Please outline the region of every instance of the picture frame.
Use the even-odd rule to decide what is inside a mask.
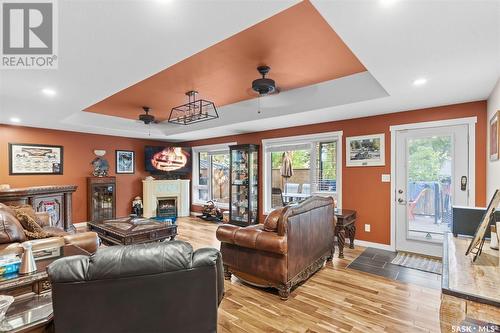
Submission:
[[[13,143],[9,143],[9,175],[63,175],[63,156],[64,150],[63,146],[38,144]]]
[[[135,172],[135,153],[134,151],[126,150],[116,150],[115,153],[115,173],[118,174],[134,174]]]
[[[346,138],[346,167],[352,167],[377,166],[385,166],[385,136],[384,132],[379,134],[368,135],[349,137]]]
[[[489,124],[490,128],[489,157],[490,161],[495,161],[499,160],[500,140],[500,122],[499,124],[500,116],[500,109],[493,116],[490,120]]]

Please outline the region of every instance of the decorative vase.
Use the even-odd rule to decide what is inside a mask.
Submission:
[[[37,271],[36,263],[34,257],[32,249],[32,245],[31,242],[26,242],[21,245],[24,249],[21,260],[21,264],[19,269],[19,273],[22,274],[29,274]]]

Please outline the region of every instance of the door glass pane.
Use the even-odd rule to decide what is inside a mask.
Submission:
[[[407,189],[407,235],[409,239],[413,239],[433,241],[442,241],[444,232],[450,231],[451,222],[452,190],[452,141],[452,136],[434,136],[428,137],[407,139],[408,180]]]
[[[229,154],[219,154],[215,155],[212,155],[212,200],[222,203],[229,203]]]

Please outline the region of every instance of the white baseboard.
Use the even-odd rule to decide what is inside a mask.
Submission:
[[[391,251],[395,251],[395,249],[393,246],[385,244],[371,242],[360,240],[355,239],[354,244],[357,245],[365,247],[369,247],[379,249]],[[348,246],[349,242],[347,238],[346,241],[346,246]]]

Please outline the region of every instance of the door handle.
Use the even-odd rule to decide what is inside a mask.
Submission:
[[[406,204],[406,201],[404,199],[400,198],[398,198],[398,203],[401,204]]]
[[[467,185],[467,178],[466,176],[462,176],[461,179],[461,191],[466,191]]]

